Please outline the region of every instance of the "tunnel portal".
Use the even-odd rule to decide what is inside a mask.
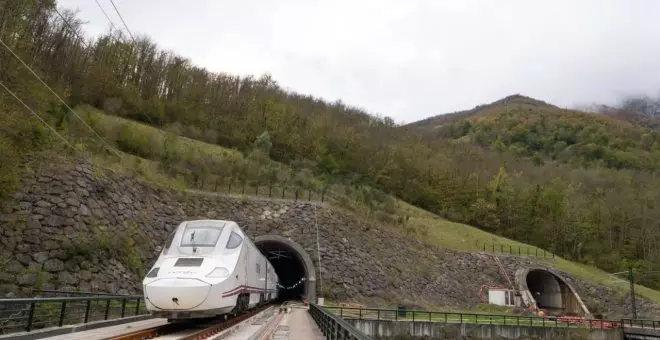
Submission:
[[[295,300],[306,299],[310,302],[315,302],[316,296],[316,288],[315,269],[310,256],[300,245],[287,238],[277,235],[264,235],[256,238],[254,243],[273,265],[274,269],[278,276],[281,286],[278,293],[279,297],[286,300],[295,299]]]
[[[531,305],[544,310],[553,315],[582,316],[590,317],[590,313],[574,289],[563,278],[549,270],[541,268],[527,268],[529,269],[519,270],[516,274],[516,279],[518,282],[519,288],[527,305]]]

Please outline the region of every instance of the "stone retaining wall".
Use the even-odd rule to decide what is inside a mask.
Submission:
[[[318,220],[322,273],[316,273],[318,294],[330,300],[354,301],[370,305],[406,303],[415,306],[452,306],[470,309],[483,301],[478,289],[485,284],[506,284],[490,254],[462,253],[425,245],[393,227],[381,226],[335,208],[311,203],[181,192],[154,187],[127,176],[97,169],[84,161],[76,165],[52,164],[40,170],[3,204],[0,216],[0,296],[30,296],[33,289],[67,289],[127,293],[140,293],[142,277],[155,259],[166,237],[181,220],[204,218],[227,219],[237,221],[251,237],[273,234],[289,237],[303,247],[317,265],[315,224]],[[615,293],[591,284],[572,280],[587,305],[611,296],[610,301],[617,299]],[[533,259],[504,255],[502,262],[511,276],[519,266],[536,264]],[[647,302],[639,302],[640,309],[657,310]]]

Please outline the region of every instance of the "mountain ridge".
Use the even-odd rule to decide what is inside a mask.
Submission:
[[[544,101],[516,93],[497,100],[487,104],[480,104],[471,109],[458,111],[432,116],[427,118],[403,125],[403,127],[414,128],[423,128],[429,126],[435,126],[463,119],[472,117],[490,108],[502,105],[507,105],[520,104],[518,105],[543,106],[557,108],[559,108]]]

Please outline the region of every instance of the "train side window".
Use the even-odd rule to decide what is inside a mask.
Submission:
[[[232,231],[226,246],[227,249],[234,249],[238,247],[242,242],[242,237],[236,233]]]

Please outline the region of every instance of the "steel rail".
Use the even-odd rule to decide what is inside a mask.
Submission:
[[[217,324],[211,326],[201,330],[189,335],[182,337],[181,340],[199,340],[204,339],[228,329],[233,326],[241,322],[246,320],[251,317],[256,315],[269,308],[273,303],[268,303],[249,312]]]

